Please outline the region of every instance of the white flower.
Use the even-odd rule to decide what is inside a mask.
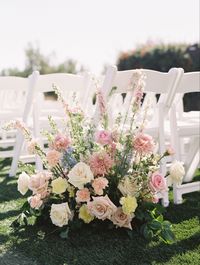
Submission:
[[[134,179],[127,176],[125,176],[123,180],[119,182],[118,188],[123,195],[124,196],[131,195],[129,196],[134,196],[136,195],[138,190],[137,181]]]
[[[182,183],[183,177],[185,173],[185,170],[181,162],[175,160],[172,164],[169,171],[170,173],[169,177],[168,178],[169,182],[173,184],[178,184],[180,185]]]
[[[22,172],[19,176],[17,183],[18,183],[18,190],[22,195],[26,195],[25,194],[28,190],[29,182],[30,178],[29,175],[28,175],[24,172]]]
[[[68,180],[71,184],[80,189],[82,189],[84,188],[84,184],[89,183],[94,179],[93,173],[92,172],[89,166],[83,162],[79,162],[72,168],[68,175],[69,180]]]
[[[50,213],[50,217],[53,224],[57,226],[61,227],[68,224],[69,219],[71,219],[72,215],[72,214],[69,208],[68,203],[64,203],[60,204],[52,204]]]

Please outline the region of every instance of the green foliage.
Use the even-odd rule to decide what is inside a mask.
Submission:
[[[119,56],[118,63],[118,70],[126,70],[140,68],[156,70],[166,72],[173,67],[182,67],[186,72],[191,71],[200,71],[200,60],[199,62],[200,54],[200,48],[199,44],[189,45],[184,44],[168,45],[161,44],[155,45],[150,45],[146,44],[134,50],[129,53],[123,53]]]
[[[174,243],[175,239],[174,233],[172,231],[172,224],[168,221],[164,220],[163,214],[165,210],[162,206],[158,204],[156,205],[152,203],[148,202],[144,203],[137,209],[135,214],[137,219],[142,223],[141,227],[140,228],[140,233],[148,240],[152,240],[152,239],[157,237],[164,241],[165,243],[169,244]]]
[[[7,75],[26,77],[30,75],[34,70],[39,70],[40,74],[59,73],[76,73],[81,70],[83,70],[83,67],[78,68],[77,63],[77,62],[71,59],[65,61],[57,65],[53,65],[51,61],[52,57],[52,55],[43,55],[40,50],[39,47],[32,45],[30,42],[25,50],[25,65],[24,69],[20,71],[18,68],[13,68],[3,69],[0,73],[0,75],[7,76]]]

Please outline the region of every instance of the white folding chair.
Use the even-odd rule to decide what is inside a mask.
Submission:
[[[22,119],[21,119],[23,123],[28,124],[30,121],[31,123],[31,115],[32,105],[34,94],[34,90],[35,84],[37,80],[39,73],[38,71],[34,71],[28,78],[28,82],[26,90],[27,90],[26,93],[25,106],[24,104]],[[13,155],[11,167],[9,172],[9,176],[13,176],[16,174],[18,163],[23,145],[24,143],[24,137],[21,131],[17,131],[16,139],[13,152]],[[28,155],[28,160],[25,161],[29,161],[29,157]],[[32,162],[32,157],[31,160]]]
[[[172,68],[168,73],[164,73],[152,70],[142,69],[143,72],[146,76],[146,80],[145,93],[157,94],[161,94],[160,98],[154,110],[153,120],[151,125],[146,130],[146,132],[157,138],[159,142],[159,152],[161,153],[165,152],[166,148],[165,143],[165,128],[164,120],[168,113],[174,98],[176,88],[178,84],[183,73],[183,69],[179,68]],[[120,108],[119,99],[117,99],[117,111],[124,114],[129,108],[129,104],[131,103],[131,98],[133,94],[133,91],[129,92],[129,84],[135,70],[121,71],[117,71],[116,67],[111,66],[107,70],[102,90],[109,105],[109,100],[116,94],[126,93],[128,95],[123,104],[123,101]],[[168,192],[160,197],[164,206],[168,206],[169,202],[168,196]],[[164,176],[166,173],[166,159],[161,165],[161,171]],[[113,87],[116,87],[111,97],[109,99],[109,94]],[[98,122],[98,114],[96,111],[95,115],[96,123]],[[114,107],[110,107],[111,111],[113,111]],[[112,118],[116,115],[111,115]]]
[[[11,150],[5,150],[9,147],[12,148],[16,142],[16,138],[19,137],[17,131],[13,129],[7,131],[3,128],[7,122],[10,122],[10,120],[15,120],[17,119],[22,121],[26,121],[28,117],[29,113],[27,108],[29,103],[27,102],[30,97],[31,89],[31,81],[32,77],[26,78],[11,76],[1,76],[0,79],[0,146],[3,151],[0,151],[0,157],[3,158],[9,157],[13,157],[15,151]]]
[[[177,95],[174,103],[172,106],[170,113],[170,122],[172,134],[171,135],[171,140],[174,147],[176,151],[175,158],[184,162],[186,173],[184,180],[186,182],[191,181],[199,165],[200,159],[200,113],[198,110],[195,115],[188,113],[189,115],[183,113],[182,112],[180,116],[180,110],[179,106],[183,104],[182,101],[184,93],[195,92],[200,92],[200,72],[192,72],[188,73],[184,73],[179,84],[177,88]],[[188,193],[200,190],[200,181],[179,185],[173,185],[174,203],[178,204],[182,203],[182,195]]]
[[[64,110],[60,103],[56,100],[45,100],[44,93],[54,91],[53,86],[54,85],[59,87],[63,96],[70,107],[74,108],[73,102],[74,94],[76,94],[76,98],[82,109],[84,109],[88,101],[88,92],[92,85],[91,79],[89,74],[79,75],[60,73],[56,73],[54,74],[40,75],[38,73],[34,83],[33,91],[34,95],[32,98],[32,102],[29,104],[33,106],[33,131],[34,137],[39,139],[41,145],[44,145],[43,137],[41,135],[41,130],[50,130],[48,119],[48,115],[52,116],[60,128],[62,125],[62,121],[65,115]],[[12,163],[11,168],[10,175],[14,175],[17,169],[17,163],[19,159],[21,149],[19,149],[24,139],[20,139],[17,144],[18,148],[16,146],[15,158]],[[42,164],[39,158],[36,156],[36,166],[37,170],[42,170]]]

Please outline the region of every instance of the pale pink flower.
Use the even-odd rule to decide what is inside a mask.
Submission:
[[[68,145],[69,147],[70,142],[71,142],[69,138],[63,134],[60,133],[56,135],[52,144],[51,143],[51,148],[56,149],[54,150],[61,151],[67,149]]]
[[[23,131],[24,130],[26,130],[26,125],[23,121],[17,120],[15,122],[15,126],[14,124],[15,128],[19,129]]]
[[[9,129],[14,128],[20,130],[22,132],[26,139],[30,141],[31,139],[32,138],[29,130],[24,122],[19,120],[14,120],[16,121],[12,121],[7,124],[5,128]]]
[[[82,189],[77,191],[76,194],[76,201],[79,202],[86,202],[90,200],[90,193],[88,188],[84,188]]]
[[[106,103],[104,95],[102,91],[100,89],[97,93],[97,97],[100,113],[102,117],[106,112]]]
[[[155,172],[151,175],[149,185],[150,189],[154,192],[163,192],[167,190],[167,187],[165,178],[158,172]]]
[[[168,155],[174,155],[175,153],[174,149],[170,146],[166,149],[167,156]]]
[[[135,90],[134,95],[136,104],[140,104],[142,99],[144,95],[143,90],[142,91],[141,87],[137,87],[139,88]]]
[[[152,137],[149,135],[143,133],[139,133],[133,140],[133,146],[136,151],[141,154],[148,154],[152,152],[153,152],[155,145],[155,144]]]
[[[158,203],[159,201],[159,199],[155,194],[152,198],[152,202],[154,203]]]
[[[93,186],[94,190],[97,195],[103,195],[103,191],[108,185],[108,180],[106,178],[102,177],[99,177],[95,179],[94,180],[92,183],[92,188]]]
[[[99,130],[101,131],[96,132],[95,137],[95,141],[100,144],[102,145],[106,145],[111,143],[112,142],[111,133],[109,131],[103,130]]]
[[[48,163],[50,167],[52,167],[56,166],[56,163],[57,165],[61,157],[61,153],[55,150],[51,150],[47,152],[46,157]]]
[[[48,172],[41,172],[31,176],[29,180],[29,189],[33,191],[33,194],[40,194],[41,196],[41,198],[45,198],[48,194],[48,181],[51,177],[51,174]]]
[[[95,176],[99,175],[103,175],[107,174],[109,170],[110,170],[113,165],[113,161],[112,159],[107,153],[103,152],[98,152],[100,153],[93,153],[89,160],[89,164],[92,171]]]
[[[93,201],[91,201],[87,203],[88,209],[91,215],[95,216],[97,218],[102,220],[109,219],[110,219],[113,214],[116,210],[117,208],[112,202],[107,195],[106,196],[102,197],[104,196],[97,197],[93,197]]]
[[[42,206],[43,202],[41,199],[41,195],[39,194],[35,194],[37,195],[31,196],[28,200],[28,201],[32,209],[33,208],[38,209]]]
[[[84,115],[83,110],[78,106],[71,108],[69,110],[70,113],[75,114]]]
[[[111,218],[111,220],[113,223],[115,225],[119,227],[123,227],[128,228],[132,230],[131,222],[134,216],[134,214],[130,214],[128,215],[123,212],[122,207],[118,207],[116,211],[113,214]]]
[[[31,154],[35,154],[36,152],[36,147],[38,144],[38,143],[37,139],[32,139],[29,143],[28,141],[27,147],[28,153]]]
[[[112,158],[115,156],[117,149],[117,144],[115,143],[111,143],[110,147],[109,145],[110,149],[109,147],[109,153]]]
[[[113,130],[115,131],[112,131],[111,135],[112,139],[114,142],[118,142],[119,140],[120,135],[118,131],[117,130]]]

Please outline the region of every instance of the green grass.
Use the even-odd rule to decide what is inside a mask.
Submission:
[[[65,240],[61,239],[55,234],[49,234],[44,237],[44,231],[48,232],[49,228],[44,226],[42,227],[29,227],[17,233],[12,230],[10,224],[20,212],[20,207],[25,199],[17,192],[16,185],[16,178],[7,178],[8,165],[8,161],[4,161],[0,163],[0,265],[75,265],[73,264],[82,265],[145,265],[149,264],[158,265],[162,264],[171,265],[185,264],[200,265],[200,193],[194,193],[184,196],[184,201],[182,205],[174,205],[171,203],[165,217],[173,223],[173,229],[176,235],[177,239],[175,243],[170,245],[166,245],[160,241],[147,242],[134,231],[132,240],[121,230],[108,231],[102,230],[95,230],[87,227],[80,231],[72,233],[69,239]]]

